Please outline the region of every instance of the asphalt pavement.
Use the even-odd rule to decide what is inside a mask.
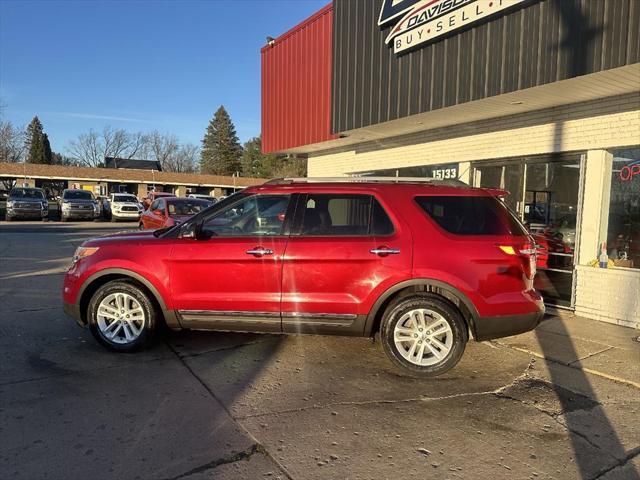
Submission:
[[[637,331],[570,316],[549,318],[533,333],[494,342],[470,343],[458,367],[437,379],[419,380],[403,376],[386,359],[379,344],[367,339],[312,336],[287,336],[196,332],[165,332],[149,350],[136,354],[114,354],[106,351],[62,312],[61,283],[74,249],[86,238],[131,228],[135,224],[0,222],[0,479],[395,479],[640,479],[640,345]]]

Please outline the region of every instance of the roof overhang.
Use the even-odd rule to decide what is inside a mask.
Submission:
[[[640,63],[625,66],[518,91],[411,116],[355,130],[340,132],[340,138],[333,140],[294,148],[279,153],[303,155],[316,153],[332,149],[339,149],[364,142],[380,140],[443,127],[518,114],[560,106],[584,102],[619,95],[640,92]]]

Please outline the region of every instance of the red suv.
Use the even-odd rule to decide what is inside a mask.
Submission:
[[[414,375],[433,376],[449,370],[459,362],[470,334],[479,341],[522,333],[536,327],[544,314],[543,300],[533,287],[536,263],[534,243],[524,228],[497,196],[506,192],[472,188],[443,181],[362,178],[345,180],[287,179],[245,189],[204,210],[182,224],[152,232],[122,233],[86,241],[76,252],[64,282],[64,310],[82,325],[88,325],[98,342],[116,351],[133,351],[146,345],[161,321],[172,329],[202,329],[228,331],[372,336],[379,332],[384,350],[395,365]]]

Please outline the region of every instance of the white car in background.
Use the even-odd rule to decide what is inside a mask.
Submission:
[[[139,221],[143,208],[137,197],[131,194],[121,193],[115,193],[110,195],[109,208],[110,221],[115,222],[119,220]]]
[[[219,200],[214,197],[209,195],[201,194],[188,194],[187,197],[190,198],[200,199],[209,201],[213,203],[215,203]]]

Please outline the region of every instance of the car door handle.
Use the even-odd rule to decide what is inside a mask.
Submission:
[[[274,253],[273,250],[264,248],[262,247],[253,247],[255,248],[246,251],[246,254],[262,257],[261,256],[267,255],[271,255]]]
[[[382,247],[375,248],[370,250],[370,253],[382,256],[398,254],[400,253],[400,249],[387,247],[382,246]]]

